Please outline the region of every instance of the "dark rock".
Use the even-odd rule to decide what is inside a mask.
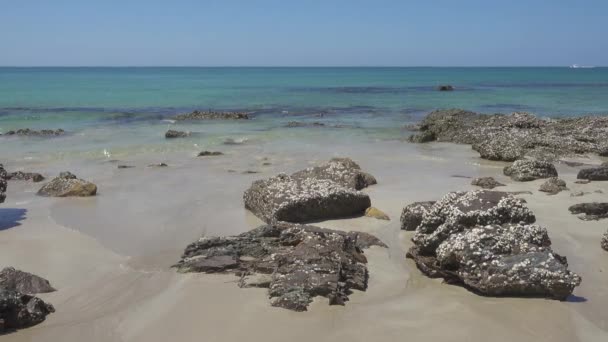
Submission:
[[[481,178],[476,178],[472,180],[471,185],[478,186],[484,189],[492,189],[496,187],[502,186],[506,186],[505,185],[497,181],[492,177],[479,177]]]
[[[376,179],[368,173],[362,171],[359,165],[350,158],[332,158],[329,162],[294,173],[291,177],[298,178],[312,178],[322,180],[331,180],[345,187],[357,190],[360,190],[371,185],[377,184]]]
[[[46,303],[40,299],[31,295],[23,294],[17,291],[6,289],[0,287],[0,334],[13,330],[24,328],[38,324],[45,320],[47,315],[55,311],[52,305]]]
[[[243,112],[227,112],[205,111],[200,111],[196,110],[192,112],[187,114],[181,114],[174,117],[175,120],[246,120],[250,118],[248,114]]]
[[[608,218],[608,203],[603,203],[593,202],[591,203],[583,203],[577,204],[570,206],[568,210],[573,214],[584,214],[579,216],[580,219],[585,220],[597,220],[605,218]]]
[[[39,182],[44,180],[45,179],[41,174],[28,172],[17,171],[8,174],[8,178],[6,179],[13,180],[19,180],[26,181]]]
[[[408,252],[407,257],[413,259],[420,270],[430,277],[440,277],[445,279],[447,283],[461,285],[481,295],[498,296],[548,297],[563,300],[567,298],[580,283],[580,277],[567,269],[566,259],[554,253],[546,229],[532,224],[536,219],[531,211],[524,205],[524,201],[503,192],[479,191],[449,193],[425,212],[413,238],[414,245]]]
[[[2,164],[0,164],[0,203],[3,203],[6,197],[7,183],[8,175],[4,168]]]
[[[176,138],[181,138],[190,136],[192,134],[189,132],[180,131],[174,130],[168,130],[165,134],[165,138],[169,139]]]
[[[133,168],[136,166],[128,165],[118,165],[117,168],[120,169],[126,169]]]
[[[0,288],[2,288],[28,294],[46,293],[56,291],[50,284],[49,281],[36,275],[18,270],[12,267],[5,267],[0,273]]]
[[[504,174],[511,177],[513,180],[522,182],[545,178],[557,177],[558,175],[555,166],[549,162],[537,160],[517,160],[510,166],[504,167]]]
[[[303,222],[315,220],[345,217],[362,214],[371,204],[369,196],[363,193],[343,186],[331,180],[290,176],[283,174],[264,180],[257,180],[244,194],[245,207],[267,223],[275,220],[291,222]]]
[[[366,291],[369,277],[362,249],[373,244],[384,246],[378,239],[364,233],[337,231],[311,226],[279,222],[273,224],[265,225],[248,232],[233,237],[204,237],[188,246],[176,267],[181,272],[232,273],[242,278],[242,287],[267,287],[272,306],[298,311],[304,311],[315,296],[328,297],[330,305],[338,304],[343,305],[348,299],[348,295],[354,290]],[[246,280],[254,274],[256,280]]]
[[[453,91],[454,89],[455,88],[451,85],[439,85],[437,88],[437,90],[442,91]]]
[[[198,157],[211,156],[219,156],[224,154],[224,153],[217,151],[203,151],[198,154]]]
[[[556,177],[552,177],[540,186],[539,191],[543,192],[547,192],[549,194],[556,194],[560,192],[568,189],[566,185],[566,182]]]
[[[48,197],[87,197],[96,195],[97,191],[97,186],[94,184],[78,178],[70,172],[63,172],[58,176],[45,185],[38,191],[38,195]]]
[[[404,208],[400,217],[401,228],[402,230],[411,231],[416,229],[420,224],[424,215],[435,203],[435,201],[428,201],[426,202],[415,202],[408,205]]]
[[[42,137],[57,136],[64,135],[65,131],[62,129],[53,130],[49,129],[38,130],[34,130],[28,128],[24,129],[21,129],[8,131],[3,135],[8,136],[29,136]]]
[[[254,170],[253,170],[246,170],[241,173],[243,174],[257,174],[261,172]]]
[[[603,236],[601,242],[601,246],[604,250],[608,251],[608,230]]]
[[[577,176],[577,179],[584,179],[594,181],[603,181],[608,180],[608,167],[602,166],[600,167],[588,168],[580,170]]]

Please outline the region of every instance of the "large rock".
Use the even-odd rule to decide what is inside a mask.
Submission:
[[[601,242],[601,246],[604,250],[608,251],[608,231],[605,232],[603,236]]]
[[[345,217],[362,214],[371,204],[369,196],[359,191],[345,187],[331,180],[313,178],[295,177],[282,174],[265,180],[257,180],[244,194],[244,206],[265,222],[271,222],[275,220],[291,222],[298,222]]]
[[[449,193],[425,212],[413,238],[414,245],[408,252],[407,256],[415,261],[418,268],[429,277],[442,277],[449,283],[462,285],[478,294],[494,296],[528,296],[553,298],[562,300],[567,298],[581,281],[580,277],[567,269],[566,259],[554,253],[546,229],[532,224],[536,219],[531,211],[524,205],[525,201],[503,192],[479,191]]]
[[[410,231],[414,230],[419,226],[421,222],[423,217],[427,212],[436,202],[434,201],[428,201],[424,202],[415,202],[405,206],[400,217],[401,229],[403,230]]]
[[[188,132],[173,130],[168,130],[165,134],[165,138],[170,139],[177,138],[181,138],[190,136],[190,134],[192,133]]]
[[[580,170],[577,176],[577,179],[581,179],[597,181],[603,181],[608,180],[608,166],[599,166],[601,167],[588,168]]]
[[[17,171],[8,174],[8,179],[11,180],[18,180],[25,181],[40,182],[44,180],[46,178],[39,173]]]
[[[546,178],[557,177],[558,175],[555,166],[549,162],[537,160],[517,160],[510,166],[505,167],[503,171],[506,176],[510,176],[513,180],[523,182]]]
[[[544,192],[545,192],[552,195],[568,189],[565,181],[556,177],[551,177],[553,178],[550,178],[544,183],[540,186],[539,191]]]
[[[420,133],[409,138],[411,142],[439,141],[469,144],[480,153],[481,158],[494,160],[511,161],[528,156],[545,159],[554,159],[563,156],[591,153],[608,156],[608,117],[583,117],[560,119],[540,119],[531,114],[523,113],[484,115],[457,109],[433,111],[419,125]]]
[[[580,219],[585,220],[597,220],[605,218],[608,218],[608,203],[603,203],[594,202],[590,203],[583,203],[577,204],[570,206],[568,210],[573,214],[578,215]]]
[[[484,189],[492,189],[496,187],[505,186],[505,184],[503,184],[497,181],[492,177],[479,177],[481,178],[476,178],[471,181],[471,185],[478,186]]]
[[[332,158],[329,162],[294,173],[291,177],[300,178],[313,178],[323,180],[331,180],[345,187],[357,190],[360,190],[371,185],[377,184],[376,179],[370,174],[362,171],[359,165],[350,158]]]
[[[18,270],[12,267],[5,267],[0,273],[0,288],[17,291],[23,293],[29,294],[46,293],[56,291],[50,284],[49,281],[36,275]]]
[[[344,304],[352,290],[366,291],[369,277],[362,249],[371,245],[386,246],[376,238],[365,233],[337,231],[311,226],[280,222],[266,225],[233,237],[204,237],[188,246],[176,267],[182,272],[231,273],[241,277],[241,286],[246,287],[267,287],[271,305],[297,311],[304,311],[315,296],[327,297],[330,304]]]
[[[97,191],[97,186],[94,184],[78,178],[69,172],[63,172],[58,176],[45,185],[38,191],[38,195],[49,197],[87,197],[96,195]]]
[[[0,203],[3,203],[6,197],[5,193],[7,188],[7,180],[8,176],[2,164],[0,164]]]
[[[249,114],[242,112],[227,112],[205,111],[200,111],[196,110],[186,114],[181,114],[174,117],[175,120],[245,120],[249,119]]]
[[[27,128],[26,129],[10,130],[3,135],[8,136],[34,136],[38,137],[57,136],[64,135],[65,131],[62,129],[51,130],[53,129],[34,130]]]
[[[45,320],[47,315],[55,311],[53,306],[36,297],[16,291],[0,287],[0,335],[6,332],[31,326],[38,324]]]

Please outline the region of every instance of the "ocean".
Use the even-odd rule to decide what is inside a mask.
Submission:
[[[287,138],[293,135],[336,135],[351,139],[399,139],[408,134],[402,127],[416,121],[434,109],[455,107],[486,113],[504,113],[524,111],[547,117],[573,116],[590,114],[601,115],[608,113],[608,68],[578,69],[560,68],[274,68],[137,67],[109,68],[5,68],[0,68],[0,132],[18,128],[62,128],[69,132],[68,137],[49,140],[1,138],[0,155],[11,155],[11,151],[54,158],[71,154],[96,157],[117,153],[123,155],[147,151],[166,152],[221,144],[226,138],[260,139],[267,140]],[[251,112],[254,119],[247,122],[201,122],[173,124],[166,120],[178,113],[189,112],[195,109],[231,110]],[[188,130],[196,133],[190,139],[168,142],[163,139],[163,132],[170,128]],[[323,129],[284,129],[288,121],[322,122],[330,126]],[[435,87],[441,84],[450,84],[456,88],[451,92],[438,92]]]

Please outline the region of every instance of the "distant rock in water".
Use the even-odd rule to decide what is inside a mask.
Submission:
[[[580,170],[577,176],[577,179],[580,179],[594,181],[604,181],[608,180],[608,166],[599,166],[601,167],[588,168]]]
[[[192,134],[189,132],[180,131],[174,130],[168,130],[165,134],[165,138],[169,139],[176,138],[181,138],[190,136]]]
[[[2,164],[0,164],[0,203],[2,203],[5,201],[6,195],[5,193],[7,189],[7,180],[8,176]]]
[[[28,294],[46,293],[56,291],[50,284],[49,281],[36,275],[18,270],[12,267],[7,267],[0,271],[0,288],[2,288]]]
[[[78,178],[70,172],[63,172],[58,176],[45,185],[38,191],[38,195],[48,197],[84,197],[97,195],[97,186],[94,184]]]
[[[566,182],[556,177],[551,177],[553,178],[550,178],[544,183],[540,186],[539,191],[544,192],[545,192],[552,195],[568,189],[566,185]]]
[[[325,127],[326,125],[325,123],[319,122],[307,122],[289,121],[285,126],[285,127],[290,128],[312,127]]]
[[[481,178],[476,178],[472,180],[471,185],[478,186],[484,189],[492,189],[496,187],[502,186],[506,186],[505,185],[497,181],[492,177],[479,177]]]
[[[455,88],[451,85],[439,85],[437,88],[437,90],[442,91],[453,91],[454,89]]]
[[[428,276],[444,278],[447,283],[461,285],[481,295],[494,296],[543,297],[565,300],[581,282],[581,278],[567,269],[566,258],[554,253],[546,229],[532,224],[535,220],[533,213],[524,205],[524,201],[503,192],[481,190],[477,191],[449,193],[424,213],[413,238],[414,246],[407,252],[407,257],[413,259],[420,270]]]
[[[44,321],[47,315],[55,311],[54,307],[50,304],[48,304],[36,297],[16,291],[0,287],[0,335],[7,332],[32,326],[40,323]]]
[[[198,157],[213,156],[219,156],[224,154],[224,153],[217,151],[203,151],[198,154]]]
[[[602,156],[608,156],[608,117],[601,116],[595,117],[591,116],[548,120],[540,119],[529,113],[513,113],[509,115],[496,114],[492,115],[486,115],[458,109],[432,111],[419,125],[419,133],[409,138],[410,142],[423,142],[434,141],[460,143],[472,145],[473,149],[480,153],[481,158],[492,160],[513,161],[527,156],[549,160],[557,159],[560,157],[590,153],[595,153]]]
[[[513,180],[521,182],[532,181],[538,179],[557,177],[558,175],[557,171],[554,165],[546,161],[534,160],[517,160],[512,165],[505,167],[503,171],[506,176],[510,176]]]
[[[585,220],[597,220],[601,219],[608,218],[608,203],[603,203],[593,202],[591,203],[583,203],[577,204],[570,206],[568,210],[573,214],[584,214],[579,216],[580,219]]]
[[[65,131],[62,129],[52,130],[48,129],[38,130],[34,130],[27,128],[26,129],[22,129],[14,130],[9,131],[4,134],[6,136],[57,136],[64,135]]]
[[[261,226],[251,231],[233,237],[204,237],[188,246],[176,267],[181,272],[232,273],[241,277],[240,286],[245,287],[263,287],[268,289],[271,305],[295,311],[305,311],[315,296],[328,297],[330,305],[344,305],[353,290],[366,291],[368,284],[367,260],[363,254],[362,249],[372,246],[386,247],[380,240],[366,233],[337,231],[311,226],[280,222]]]
[[[39,173],[17,171],[8,174],[8,179],[11,180],[20,180],[25,181],[40,182],[42,181],[46,178]]]
[[[242,112],[229,112],[207,111],[200,111],[196,110],[190,113],[177,115],[172,119],[179,120],[246,120],[250,119],[249,114]]]

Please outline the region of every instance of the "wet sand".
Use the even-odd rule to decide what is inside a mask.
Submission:
[[[10,182],[7,201],[0,208],[0,266],[13,266],[49,279],[58,292],[39,295],[57,308],[42,324],[0,337],[2,341],[296,341],[394,341],[403,339],[441,341],[608,341],[608,254],[598,246],[608,221],[582,221],[567,211],[568,206],[579,202],[605,201],[608,183],[573,184],[578,169],[559,164],[557,169],[572,191],[581,190],[592,192],[582,197],[570,197],[570,191],[551,196],[536,191],[542,182],[514,183],[501,174],[505,163],[482,161],[469,147],[446,144],[413,145],[397,141],[351,142],[328,139],[295,143],[257,143],[225,147],[226,156],[198,158],[189,153],[147,154],[120,161],[137,167],[125,170],[106,160],[62,160],[40,164],[16,160],[4,163],[7,169],[26,169],[51,175],[65,169],[99,185],[99,196],[85,199],[53,199],[34,196],[40,184]],[[233,235],[255,227],[262,222],[242,208],[242,193],[253,180],[300,169],[335,156],[350,156],[378,179],[379,184],[366,189],[374,206],[386,212],[393,220],[383,221],[364,217],[320,222],[316,225],[336,229],[365,231],[376,235],[390,247],[386,249],[375,247],[365,251],[369,261],[370,280],[367,292],[355,292],[345,306],[327,306],[327,299],[318,297],[307,312],[298,313],[270,306],[265,289],[239,289],[236,277],[228,275],[178,274],[169,266],[176,262],[185,246],[202,235]],[[567,302],[539,299],[481,297],[462,288],[424,277],[405,256],[412,233],[399,230],[399,215],[404,205],[414,201],[438,199],[449,191],[474,189],[466,177],[491,176],[508,185],[496,190],[534,192],[524,196],[541,225],[547,226],[555,251],[568,257],[570,268],[584,279]],[[166,168],[147,168],[148,164],[163,161],[170,165]],[[256,170],[259,174],[242,174],[247,170]],[[605,194],[592,193],[597,189]]]

